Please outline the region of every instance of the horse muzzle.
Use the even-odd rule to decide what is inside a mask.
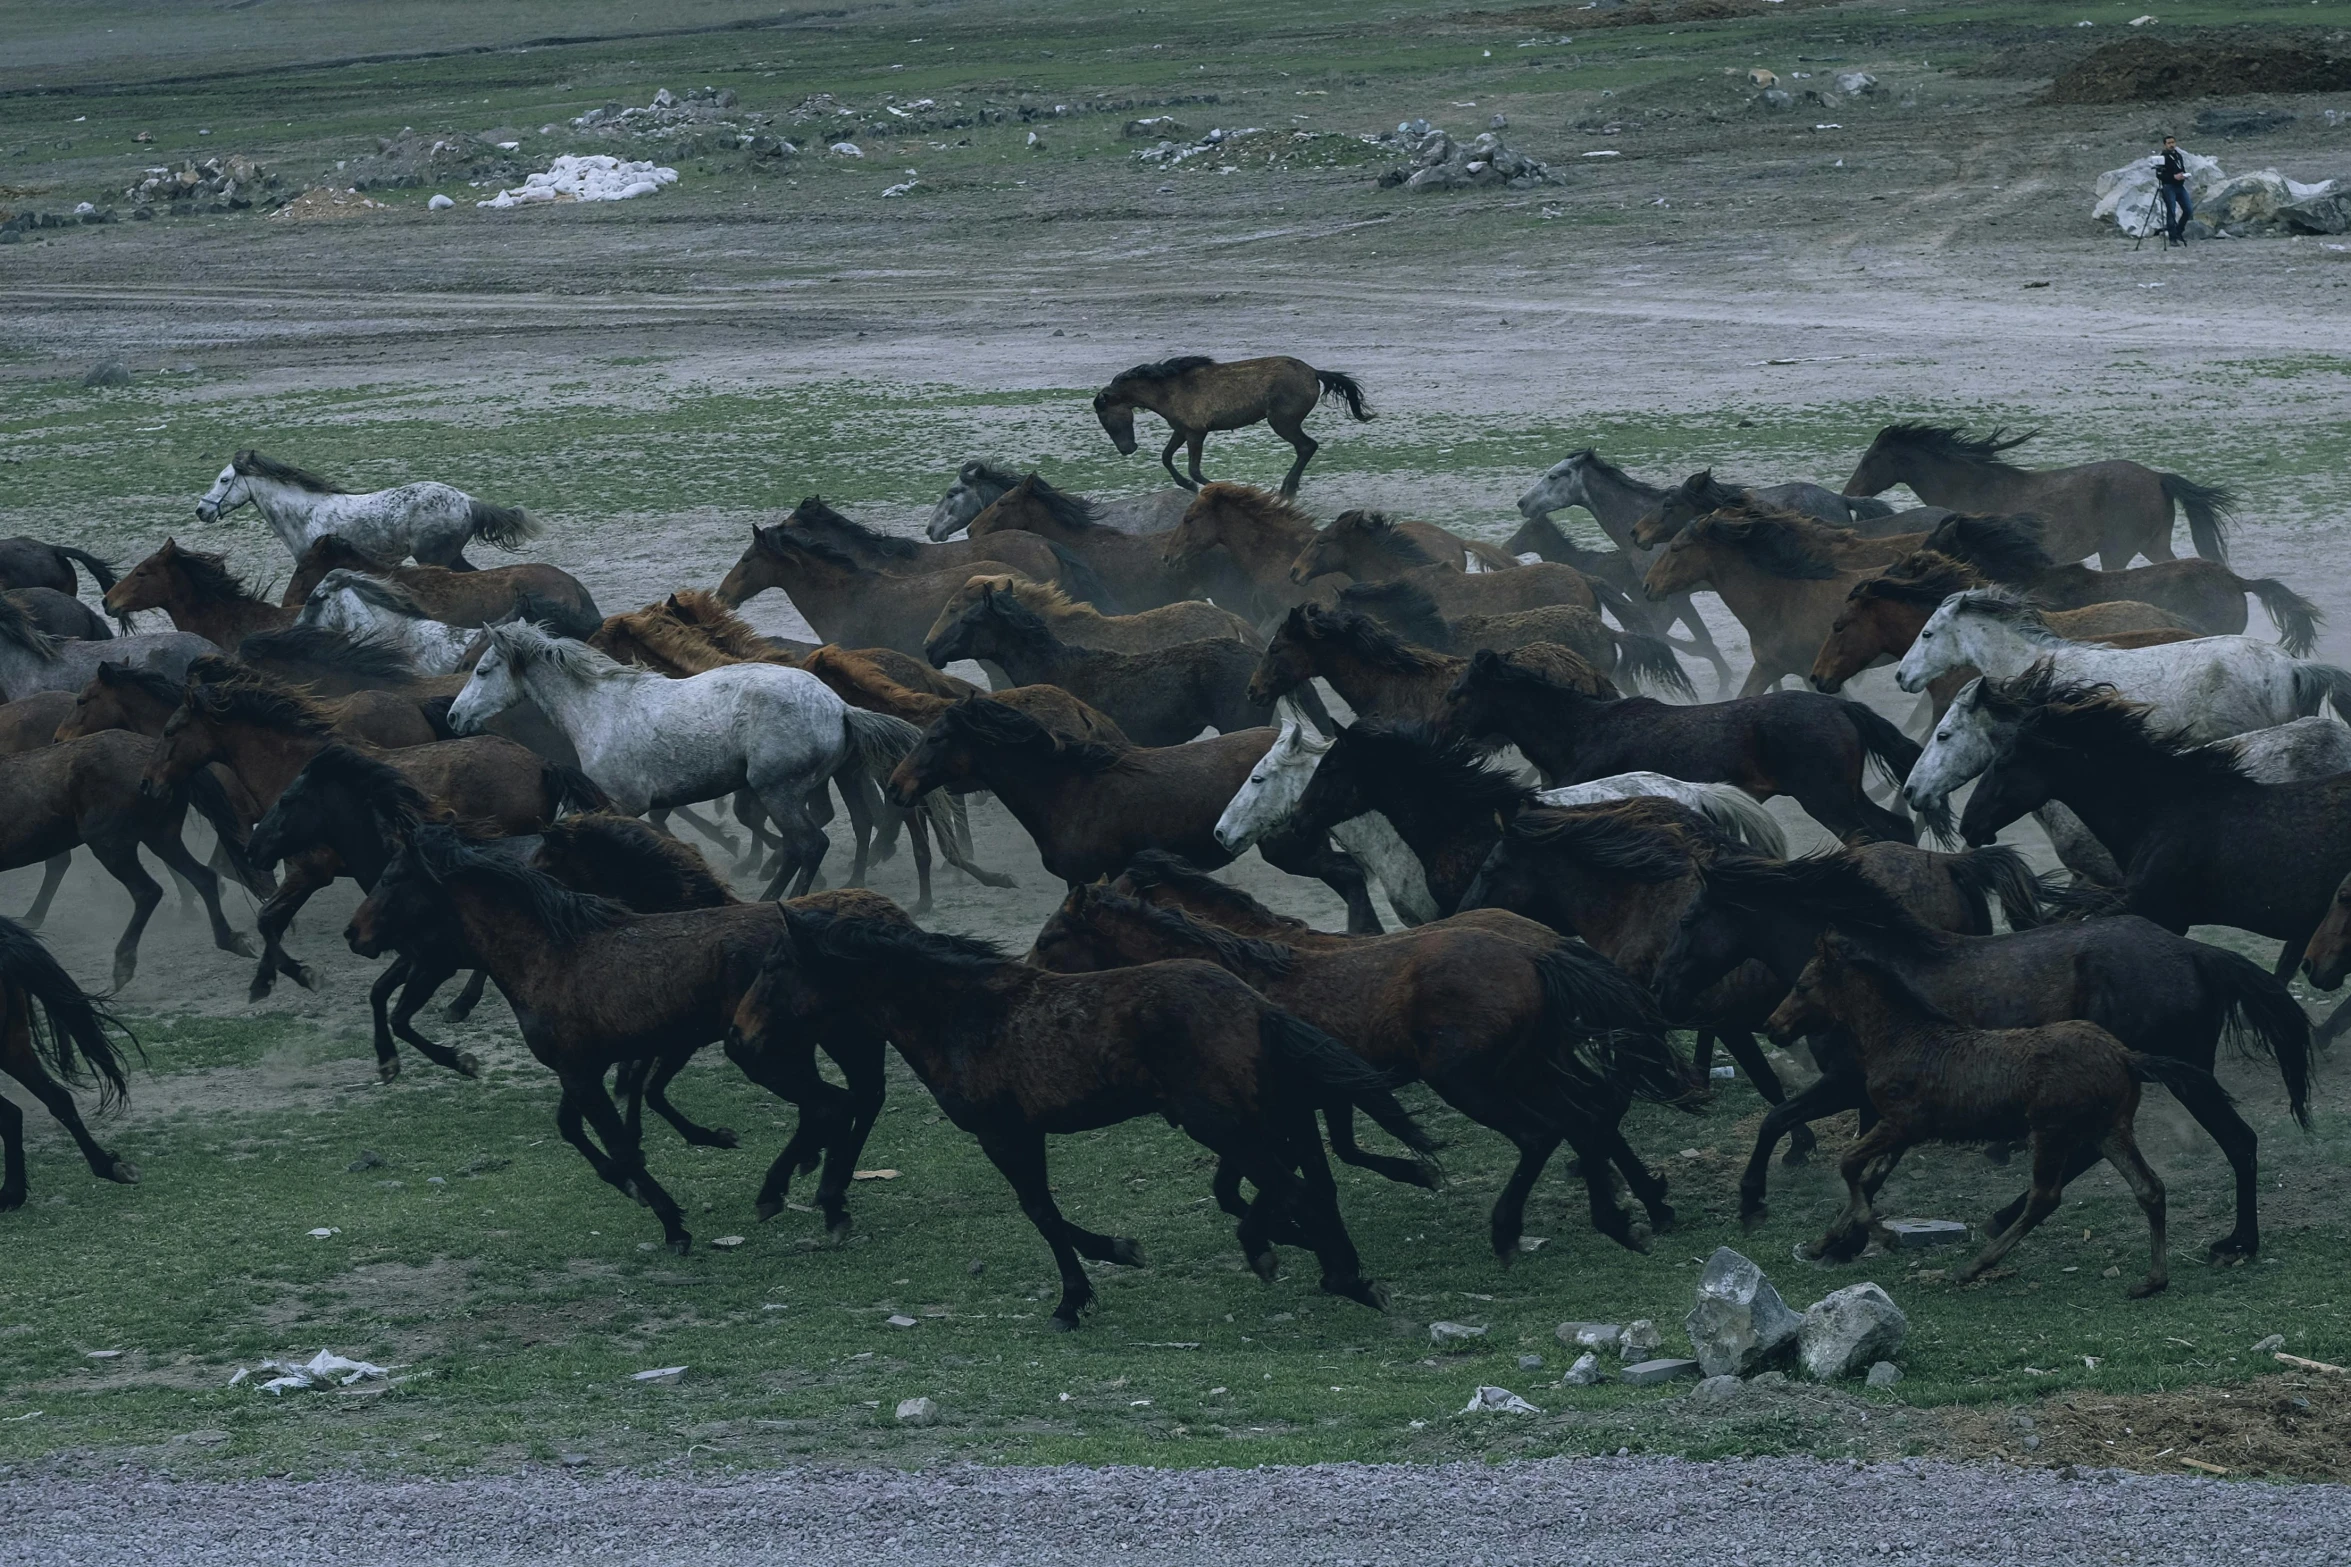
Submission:
[[[220,514],[218,505],[208,500],[200,499],[196,504],[195,513],[199,520],[209,523],[216,522]]]
[[[371,959],[378,957],[386,948],[381,940],[365,935],[355,922],[347,925],[343,934],[348,948],[355,956]]]

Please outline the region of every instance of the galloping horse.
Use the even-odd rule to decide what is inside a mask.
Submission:
[[[933,542],[945,542],[1022,481],[1025,472],[974,459],[963,463],[955,480],[936,505],[927,526],[927,535]],[[1150,534],[1174,527],[1189,503],[1189,492],[1181,488],[1168,488],[1140,496],[1082,503],[1091,507],[1097,520],[1124,533]]]
[[[1166,420],[1171,430],[1161,461],[1178,486],[1194,490],[1207,482],[1199,466],[1207,433],[1241,428],[1263,420],[1298,452],[1279,490],[1285,496],[1295,495],[1306,466],[1320,446],[1304,432],[1303,421],[1327,392],[1342,396],[1356,421],[1369,421],[1373,415],[1357,382],[1343,373],[1318,371],[1296,358],[1278,356],[1221,364],[1206,356],[1185,356],[1137,366],[1116,376],[1093,400],[1094,413],[1123,456],[1137,451],[1133,415],[1139,406]],[[1176,471],[1172,458],[1180,445],[1188,447],[1189,479]]]
[[[237,452],[196,505],[197,517],[208,523],[241,506],[251,503],[297,561],[322,535],[337,534],[366,554],[394,562],[412,555],[421,562],[461,570],[473,570],[462,551],[475,537],[512,551],[542,531],[520,508],[493,506],[447,484],[425,481],[368,493],[353,493],[301,469],[249,449]]]

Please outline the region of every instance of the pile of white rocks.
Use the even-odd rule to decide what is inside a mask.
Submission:
[[[1402,187],[1409,190],[1445,191],[1475,188],[1525,189],[1567,182],[1549,166],[1505,145],[1497,127],[1483,132],[1463,143],[1442,129],[1419,120],[1402,123],[1392,138],[1382,138],[1411,148],[1410,167],[1391,167],[1378,177],[1379,188]]]

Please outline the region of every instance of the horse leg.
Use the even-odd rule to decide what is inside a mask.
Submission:
[[[1351,1103],[1342,1100],[1323,1107],[1331,1151],[1344,1163],[1372,1171],[1393,1182],[1434,1190],[1437,1183],[1421,1161],[1365,1152],[1357,1143],[1354,1133],[1354,1109]]]
[[[1187,441],[1188,433],[1179,427],[1171,426],[1171,433],[1163,449],[1161,462],[1171,478],[1179,487],[1193,491],[1200,487],[1198,482],[1186,478],[1178,472],[1173,462],[1174,454]],[[1197,453],[1193,458],[1193,465],[1197,469]]]
[[[649,823],[665,833],[669,833],[668,819],[674,814],[699,834],[729,854],[736,854],[739,847],[736,838],[713,820],[709,820],[685,805],[657,810],[649,814]]]
[[[686,1063],[692,1051],[668,1053],[656,1058],[643,1084],[643,1100],[691,1145],[730,1148],[739,1147],[739,1138],[732,1129],[704,1127],[676,1109],[668,1099],[665,1089]]]
[[[457,964],[436,960],[429,963],[421,960],[416,963],[390,1018],[391,1030],[396,1037],[409,1043],[429,1060],[465,1078],[472,1079],[479,1076],[480,1063],[471,1053],[458,1051],[427,1038],[414,1028],[413,1019],[440,986],[456,972]]]
[[[133,913],[116,946],[113,971],[113,988],[119,992],[135,975],[138,944],[145,928],[163,895],[161,888],[139,862],[135,838],[102,836],[89,839],[88,844],[100,864],[128,890],[133,902]]]
[[[1692,651],[1709,662],[1716,674],[1718,699],[1727,696],[1732,688],[1732,672],[1731,667],[1689,594],[1679,594],[1669,601],[1671,620],[1677,620],[1690,631]]]
[[[1868,1166],[1887,1154],[1898,1156],[1904,1143],[1889,1121],[1860,1138],[1840,1162],[1839,1170],[1847,1186],[1847,1203],[1819,1242],[1803,1249],[1805,1255],[1815,1260],[1847,1261],[1860,1254],[1867,1244],[1871,1204],[1864,1190],[1863,1176]]]
[[[1623,1136],[1620,1128],[1608,1127],[1603,1130],[1609,1146],[1609,1156],[1624,1177],[1628,1186],[1647,1212],[1653,1232],[1662,1233],[1672,1230],[1679,1216],[1665,1198],[1669,1187],[1666,1178],[1646,1164]]]
[[[2347,998],[2332,1009],[2326,1019],[2313,1031],[2313,1044],[2324,1047],[2331,1044],[2347,1027],[2351,1027],[2351,998]]]
[[[1321,1291],[1356,1301],[1378,1311],[1386,1310],[1387,1292],[1362,1274],[1360,1255],[1347,1230],[1337,1202],[1336,1186],[1315,1125],[1311,1107],[1293,1112],[1292,1136],[1298,1139],[1300,1216],[1322,1269]]]
[[[792,882],[790,897],[804,896],[814,880],[829,847],[829,839],[809,821],[802,799],[789,786],[760,792],[764,805],[786,848],[779,856],[776,871],[759,901],[773,901],[782,895],[788,879]]]
[[[1498,1261],[1506,1268],[1515,1260],[1524,1228],[1524,1209],[1527,1198],[1562,1139],[1558,1134],[1523,1131],[1507,1134],[1520,1153],[1517,1163],[1498,1197],[1489,1217],[1490,1243]],[[1605,1184],[1609,1179],[1603,1159],[1598,1179]]]
[[[413,971],[413,961],[404,953],[395,956],[370,986],[369,999],[372,1027],[372,1040],[376,1055],[379,1080],[388,1083],[398,1076],[400,1064],[388,1017],[391,993],[405,983]]]
[[[640,1140],[631,1137],[610,1097],[606,1094],[600,1070],[592,1076],[576,1070],[562,1074],[567,1095],[576,1099],[589,1124],[614,1157],[615,1170],[624,1179],[623,1189],[650,1207],[662,1225],[668,1249],[680,1257],[689,1253],[691,1240],[677,1203],[648,1172]]]
[[[895,822],[903,819],[911,839],[918,887],[918,897],[911,913],[918,915],[930,912],[933,906],[931,851],[928,819],[919,806],[914,811],[901,811],[894,807],[885,807],[886,819]]]
[[[2064,1187],[2072,1177],[2063,1172],[2085,1170],[2101,1156],[2095,1147],[2060,1148],[2043,1135],[2037,1133],[2033,1141],[2033,1168],[2032,1185],[2018,1213],[2013,1221],[2001,1228],[1983,1252],[1954,1275],[1954,1282],[1969,1283],[1997,1264],[2025,1236],[2060,1205]]]
[[[1767,1103],[1775,1107],[1787,1102],[1784,1085],[1751,1034],[1746,1030],[1726,1029],[1721,1032],[1721,1038],[1727,1052]],[[1782,1163],[1791,1166],[1801,1165],[1817,1147],[1817,1140],[1808,1125],[1800,1123],[1789,1132],[1789,1149]]]
[[[2150,1270],[2145,1278],[2127,1292],[2131,1298],[2143,1298],[2160,1292],[2168,1286],[2166,1223],[2166,1193],[2161,1180],[2147,1164],[2136,1145],[2131,1125],[2125,1122],[2117,1126],[2101,1144],[2100,1151],[2131,1188],[2148,1221],[2150,1232]]]
[[[486,970],[477,968],[473,972],[458,996],[444,1011],[443,1018],[452,1023],[465,1021],[478,1005],[484,993],[488,977]]]
[[[752,1050],[741,1036],[730,1032],[724,1047],[728,1058],[752,1081],[801,1111],[792,1137],[768,1169],[755,1201],[755,1216],[763,1223],[782,1211],[792,1175],[814,1168],[822,1150],[839,1141],[835,1129],[851,1122],[850,1095],[826,1081],[816,1068],[813,1043],[803,1034],[784,1050]]]
[[[219,898],[219,880],[211,871],[196,861],[185,845],[177,824],[160,827],[144,836],[145,845],[172,871],[195,888],[207,914],[216,948],[242,956],[254,956],[250,945],[228,925]]]
[[[21,1048],[10,1046],[6,1066],[8,1073],[17,1078],[71,1136],[96,1177],[121,1184],[138,1184],[141,1175],[137,1167],[96,1143],[83,1121],[69,1089],[50,1076],[30,1049],[29,1038]],[[20,1189],[22,1182],[21,1165],[15,1173]]]
[[[583,1155],[599,1179],[626,1193],[625,1177],[619,1167],[588,1135],[583,1124],[583,1111],[567,1086],[560,1097],[557,1113],[559,1133]]]
[[[1770,1157],[1781,1136],[1793,1128],[1844,1110],[1861,1108],[1867,1103],[1865,1085],[1857,1075],[1826,1071],[1816,1082],[1766,1113],[1758,1132],[1756,1145],[1739,1184],[1741,1224],[1750,1231],[1760,1228],[1767,1215],[1765,1197]]]
[[[1015,1132],[997,1132],[981,1136],[981,1148],[1012,1187],[1022,1210],[1052,1250],[1063,1293],[1049,1321],[1055,1331],[1073,1330],[1095,1296],[1068,1235],[1069,1226],[1052,1198],[1042,1134],[1025,1129]]]
[[[1369,885],[1360,865],[1345,851],[1330,844],[1325,836],[1288,829],[1260,838],[1257,846],[1263,859],[1287,872],[1320,880],[1343,899],[1348,909],[1349,934],[1379,934],[1383,929],[1369,894]]]
[[[875,827],[875,839],[871,862],[877,866],[895,857],[904,814],[888,807],[880,788],[870,771],[859,770],[860,787],[867,804],[867,812]]]
[[[45,919],[54,896],[66,874],[71,862],[71,850],[48,858],[44,864],[43,881],[34,903],[20,922],[29,929],[38,930]]]
[[[1280,487],[1280,493],[1287,498],[1296,495],[1307,465],[1319,449],[1319,443],[1309,436],[1303,428],[1303,416],[1292,416],[1286,419],[1269,414],[1268,421],[1276,434],[1293,446],[1297,456]],[[1193,462],[1195,477],[1198,477],[1198,449],[1195,445]]]
[[[855,1167],[886,1099],[885,1042],[879,1035],[855,1033],[845,1038],[829,1036],[824,1043],[846,1080],[849,1105],[847,1130],[826,1149],[816,1194],[819,1210],[825,1215],[828,1232],[837,1240],[847,1234],[846,1196],[854,1176]]]
[[[175,868],[167,866],[167,871],[178,894],[178,912],[183,916],[192,911],[196,905],[197,899],[194,885]]]
[[[27,1194],[27,1184],[23,1117],[20,1108],[0,1094],[0,1214],[22,1208]]]
[[[874,830],[874,816],[879,797],[862,762],[852,758],[844,760],[833,776],[841,794],[851,826],[854,844],[853,864],[845,885],[852,887],[865,886]]]
[[[309,896],[334,880],[332,871],[321,866],[314,855],[303,854],[288,861],[278,892],[263,903],[256,918],[264,950],[249,989],[249,1001],[257,1001],[270,994],[276,973],[284,973],[306,989],[317,989],[316,975],[309,968],[286,954],[281,944],[284,933]]]

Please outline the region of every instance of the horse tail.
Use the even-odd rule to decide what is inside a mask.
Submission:
[[[1441,1172],[1434,1157],[1435,1141],[1394,1096],[1392,1079],[1331,1035],[1267,1002],[1259,1017],[1260,1043],[1267,1053],[1275,1110],[1312,1114],[1312,1109],[1343,1102],[1363,1111],[1371,1120],[1413,1152],[1434,1187]]]
[[[116,574],[110,564],[87,551],[76,547],[60,545],[52,545],[56,553],[82,565],[90,574],[101,593],[111,590],[116,582]]]
[[[2186,512],[2197,553],[2203,558],[2225,563],[2227,559],[2226,534],[2237,499],[2234,493],[2224,487],[2199,485],[2177,474],[2162,473],[2158,475],[2162,492]]]
[[[2265,579],[2239,579],[2238,587],[2256,597],[2279,632],[2281,646],[2294,657],[2306,658],[2314,651],[2318,630],[2323,614],[2312,602],[2302,597],[2277,580]]]
[[[1563,944],[1535,955],[1534,965],[1544,991],[1545,1031],[1551,1042],[1553,1064],[1571,1084],[1596,1078],[1615,1089],[1652,1102],[1695,1109],[1704,1096],[1705,1082],[1671,1044],[1666,1024],[1649,994],[1607,960],[1586,949]],[[1589,1104],[1589,1095],[1571,1092],[1570,1099]]]
[[[1971,906],[1976,934],[1992,934],[1989,904],[1996,897],[2011,929],[2022,931],[2047,922],[2042,900],[2048,890],[2015,849],[2004,845],[1987,845],[1948,856],[1944,863],[1952,883]]]
[[[1698,784],[1689,786],[1695,791],[1694,810],[1711,824],[1743,842],[1758,853],[1777,859],[1786,859],[1788,846],[1784,831],[1761,802],[1732,784]]]
[[[2295,1120],[2307,1131],[2311,1124],[2308,1101],[2312,1036],[2308,1017],[2285,985],[2259,966],[2237,953],[2199,943],[2192,954],[2201,979],[2224,1000],[2226,1038],[2246,1058],[2266,1054],[2276,1059]]]
[[[1494,545],[1480,541],[1464,539],[1463,544],[1466,556],[1478,563],[1483,570],[1496,571],[1517,568],[1520,564],[1516,556]]]
[[[1638,684],[1696,701],[1696,692],[1669,643],[1661,637],[1630,631],[1618,631],[1613,634],[1618,656],[1618,672],[1630,684]]]
[[[1324,395],[1337,394],[1345,400],[1354,419],[1361,422],[1369,422],[1375,417],[1360,386],[1351,376],[1336,372],[1316,371],[1316,376]]]
[[[1922,754],[1922,748],[1890,721],[1867,706],[1849,700],[1841,703],[1879,777],[1897,789],[1902,786]]]
[[[590,777],[578,768],[551,761],[541,760],[541,774],[546,816],[550,819],[566,813],[616,812],[617,806]]]
[[[1580,572],[1598,604],[1613,615],[1624,630],[1647,636],[1654,636],[1657,631],[1655,619],[1645,605],[1637,605],[1622,589],[1600,577]]]
[[[189,781],[187,801],[214,828],[233,879],[259,897],[268,898],[276,892],[275,879],[252,863],[247,851],[247,831],[229,801],[224,788],[212,768],[200,768]]]
[[[1108,584],[1090,564],[1060,544],[1047,541],[1057,563],[1056,585],[1071,598],[1090,604],[1104,615],[1119,615],[1127,612],[1122,602]]]
[[[897,717],[843,704],[844,736],[856,761],[885,793],[889,775],[921,740],[922,730]],[[943,790],[931,790],[915,806],[939,840],[945,861],[987,886],[1007,888],[1017,885],[1012,877],[981,868],[964,852],[958,835],[950,796]]]
[[[122,1057],[107,1033],[111,1028],[137,1049],[137,1040],[125,1026],[78,986],[35,935],[17,922],[0,916],[0,984],[23,993],[29,1002],[27,1024],[35,1051],[48,1071],[70,1086],[83,1083],[85,1066],[99,1078],[101,1110],[120,1104],[128,1092]]]
[[[2297,713],[2301,716],[2316,716],[2322,702],[2332,705],[2338,717],[2351,721],[2351,672],[2337,666],[2298,662],[2290,670],[2291,691]]]
[[[528,541],[541,535],[545,529],[521,508],[496,506],[468,497],[470,537],[478,537],[501,549],[517,552]]]

